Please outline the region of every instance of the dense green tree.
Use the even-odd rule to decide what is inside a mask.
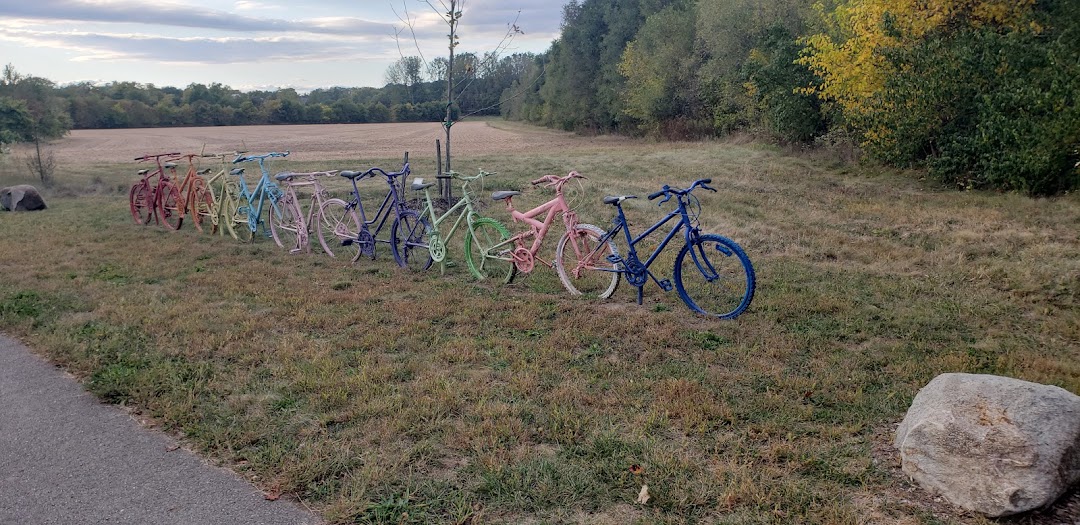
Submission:
[[[24,101],[0,95],[0,143],[5,144],[27,141],[32,139],[33,119]]]

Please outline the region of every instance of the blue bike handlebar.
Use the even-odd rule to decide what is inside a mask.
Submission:
[[[672,194],[681,196],[688,194],[698,187],[700,187],[714,192],[718,191],[714,188],[707,185],[713,181],[710,179],[698,179],[688,189],[674,189],[667,185],[664,185],[660,191],[653,193],[648,196],[648,200],[653,200],[659,197]]]
[[[289,155],[291,151],[286,151],[284,152],[272,152],[261,155],[239,155],[231,162],[236,163],[256,161],[272,157],[285,157]]]

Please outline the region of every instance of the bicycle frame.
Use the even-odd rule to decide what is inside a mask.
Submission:
[[[648,269],[675,236],[685,229],[684,239],[687,244],[692,243],[692,238],[698,231],[689,217],[685,202],[679,197],[677,207],[636,237],[632,237],[621,203],[616,206],[617,214],[613,227],[601,237],[601,244],[613,239],[619,232],[623,232],[627,243],[627,260],[640,260],[636,249],[636,245],[650,236],[666,224],[678,216],[679,222],[665,236],[659,244],[642,264],[647,274],[655,283],[666,291],[670,291],[671,287],[670,281],[657,279]],[[604,269],[604,271],[623,273],[628,273],[626,268],[615,270]],[[634,280],[628,276],[627,280],[633,284]]]
[[[462,198],[439,217],[435,216],[433,200],[430,195],[430,188],[433,184],[423,185],[425,201],[425,208],[419,213],[430,218],[429,247],[433,261],[442,263],[445,259],[445,245],[453,236],[464,219],[466,224],[472,224],[479,215],[473,209],[471,195],[468,189],[469,183],[491,174],[482,171],[479,175],[472,177],[463,177],[455,173],[451,174],[449,178],[456,178],[462,181]],[[456,218],[447,233],[443,235],[439,229],[440,225],[456,214]]]
[[[140,170],[138,174],[142,178],[132,187],[131,198],[131,204],[133,217],[135,216],[137,207],[135,191],[139,185],[145,185],[148,195],[142,196],[147,202],[139,201],[147,208],[157,224],[161,224],[161,218],[157,212],[158,202],[161,198],[162,188],[169,184],[171,180],[166,170],[175,166],[170,166],[170,162],[180,158],[180,152],[146,155],[133,159],[139,162],[154,161],[156,168],[152,170],[148,169]],[[157,181],[152,181],[153,177],[157,177]],[[147,221],[140,223],[145,224],[149,222],[147,216]],[[165,164],[161,163],[164,157]],[[137,223],[141,222],[136,218]]]
[[[213,207],[210,213],[210,218],[219,235],[224,236],[227,230],[232,237],[237,238],[233,225],[233,217],[222,217],[229,201],[239,207],[239,199],[232,187],[238,187],[239,183],[229,179],[228,159],[230,155],[224,154],[203,154],[202,157],[220,159],[221,167],[217,173],[205,179],[207,187],[213,196]],[[233,154],[230,156],[235,157],[240,154]]]
[[[360,216],[360,229],[356,239],[342,241],[343,246],[354,242],[365,242],[364,235],[370,236],[373,250],[374,243],[393,244],[394,239],[378,239],[378,235],[382,230],[391,216],[399,217],[407,208],[397,183],[397,177],[408,176],[411,172],[407,152],[404,158],[402,169],[397,172],[386,172],[380,168],[374,167],[363,172],[351,171],[342,171],[338,175],[350,179],[353,187],[352,201],[347,204],[347,209],[356,209]],[[387,192],[373,218],[369,221],[361,196],[357,181],[373,177],[380,174],[384,177],[389,187]],[[371,232],[371,226],[377,223],[379,225]],[[369,255],[374,256],[374,251]]]
[[[571,210],[565,200],[562,187],[570,180],[577,178],[586,178],[572,170],[568,175],[561,177],[549,175],[531,182],[534,186],[543,183],[547,186],[554,186],[557,194],[549,201],[525,212],[518,211],[513,207],[512,198],[517,191],[501,197],[498,192],[492,196],[498,200],[503,198],[514,222],[522,222],[529,225],[530,229],[513,235],[508,239],[492,248],[494,249],[513,244],[515,248],[510,255],[519,271],[526,273],[532,272],[536,260],[550,268],[555,267],[553,263],[544,260],[537,256],[544,239],[552,224],[556,215],[562,214],[566,231],[574,231],[578,223],[576,213]],[[531,245],[526,249],[524,240],[529,237],[533,238]],[[544,221],[535,219],[540,215],[544,215]]]
[[[318,211],[324,201],[325,190],[319,181],[319,177],[330,176],[337,174],[339,170],[317,172],[299,173],[286,172],[276,175],[275,179],[284,183],[283,199],[292,199],[301,215],[297,218],[304,223],[297,225],[297,250],[304,251],[310,251],[310,230],[313,223],[313,219],[317,217]],[[306,217],[300,205],[301,201],[297,194],[296,188],[312,187],[312,193]]]
[[[236,174],[239,181],[239,196],[242,201],[247,203],[248,225],[253,233],[257,231],[262,215],[264,202],[269,201],[271,213],[279,212],[277,201],[282,195],[280,188],[274,183],[264,162],[267,157],[286,157],[290,153],[286,151],[285,153],[273,152],[262,155],[246,156],[239,156],[233,160],[234,164],[245,162],[257,161],[261,172],[260,178],[254,189],[249,189],[242,171]]]

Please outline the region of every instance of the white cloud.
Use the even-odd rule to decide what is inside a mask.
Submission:
[[[17,30],[0,28],[0,39],[41,47],[49,47],[76,52],[75,61],[153,61],[157,62],[218,64],[262,62],[374,60],[383,60],[393,55],[389,46],[359,39],[348,41],[340,39],[310,39],[287,36],[235,37],[171,37],[134,33],[110,33],[39,31]]]

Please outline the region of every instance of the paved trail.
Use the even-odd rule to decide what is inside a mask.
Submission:
[[[0,524],[38,525],[53,524],[238,524],[294,525],[322,523],[312,514],[289,501],[267,501],[259,491],[230,472],[209,465],[183,449],[173,450],[176,442],[164,434],[141,427],[123,411],[100,403],[74,380],[36,356],[16,341],[0,335]]]

